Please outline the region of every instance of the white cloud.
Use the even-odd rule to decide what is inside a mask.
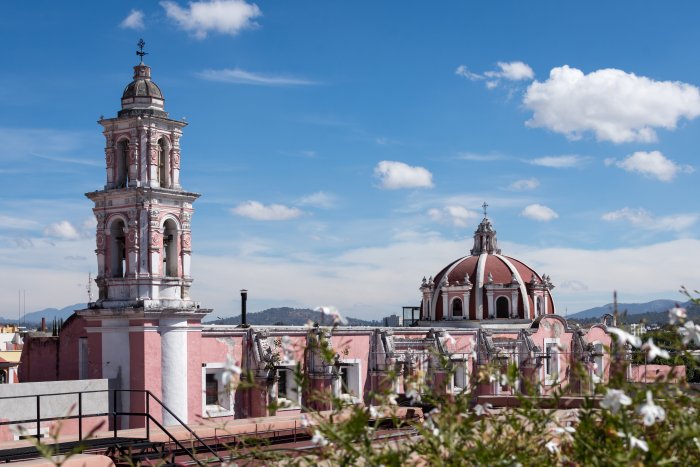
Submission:
[[[697,87],[685,83],[655,80],[616,69],[604,69],[585,74],[580,70],[565,65],[551,70],[549,79],[543,82],[535,81],[529,85],[522,103],[533,112],[533,117],[526,122],[527,126],[545,128],[565,135],[571,139],[578,139],[588,132],[592,132],[598,140],[617,142],[651,142],[657,139],[655,128],[675,129],[680,118],[693,119],[700,115],[700,92]]]
[[[335,197],[332,195],[322,191],[321,191],[302,197],[296,203],[302,206],[309,206],[321,208],[331,208],[335,206],[336,202]]]
[[[40,227],[39,223],[33,220],[27,219],[4,215],[0,215],[0,229],[27,230],[31,230],[36,229]]]
[[[534,72],[530,66],[521,61],[516,61],[512,62],[498,62],[497,65],[500,70],[494,71],[488,71],[483,74],[490,78],[503,78],[511,81],[532,80],[534,77]]]
[[[374,170],[374,174],[379,179],[382,188],[390,189],[411,188],[429,188],[433,186],[432,175],[427,169],[419,166],[410,166],[404,163],[396,161],[380,161]]]
[[[547,222],[560,217],[555,211],[548,207],[540,204],[532,204],[525,207],[521,213],[522,216],[533,220]]]
[[[133,29],[140,30],[145,28],[144,19],[144,14],[141,10],[132,9],[128,16],[120,23],[120,27],[126,29]]]
[[[471,224],[470,220],[479,218],[479,214],[475,211],[469,210],[462,206],[456,205],[452,205],[450,206],[446,206],[440,209],[434,208],[428,210],[428,216],[433,220],[439,222],[448,222],[458,227],[466,227]]]
[[[626,207],[619,210],[608,212],[602,215],[601,219],[609,222],[626,221],[634,226],[644,230],[665,232],[686,230],[695,224],[700,217],[700,215],[693,213],[686,213],[657,217],[654,216],[643,208],[632,208]]]
[[[484,79],[484,76],[470,71],[465,65],[459,65],[455,71],[455,75],[456,74],[463,77],[473,81],[478,80]]]
[[[239,84],[244,84],[266,86],[299,86],[316,85],[320,83],[310,80],[284,75],[280,75],[252,72],[236,68],[237,69],[207,70],[197,73],[198,77],[205,80],[212,81]]]
[[[521,61],[514,61],[512,62],[498,62],[496,70],[487,71],[482,74],[475,73],[471,71],[464,65],[459,65],[455,71],[456,74],[472,81],[482,80],[486,79],[486,88],[491,89],[497,88],[502,79],[509,81],[515,81],[532,80],[534,77],[534,72],[530,66]]]
[[[563,289],[568,290],[575,292],[580,292],[589,290],[588,286],[584,283],[577,280],[573,279],[565,281],[558,285]]]
[[[668,182],[672,181],[678,173],[691,173],[694,171],[693,167],[686,165],[680,165],[667,158],[659,151],[643,152],[645,151],[638,151],[620,161],[613,159],[607,159],[604,161],[606,165],[614,165],[629,172],[635,172],[651,178],[655,178],[661,181]]]
[[[293,219],[300,216],[304,213],[297,208],[278,204],[273,204],[265,205],[256,201],[246,201],[231,209],[231,213],[241,216],[256,220],[267,221],[276,221]]]
[[[204,39],[212,31],[233,36],[246,29],[254,28],[258,25],[253,20],[263,14],[257,5],[248,3],[243,0],[213,0],[190,2],[187,8],[183,8],[178,4],[172,1],[164,1],[160,2],[168,17],[176,22],[182,29],[191,33],[198,39]]]
[[[576,155],[561,155],[559,156],[545,156],[528,161],[530,164],[552,168],[569,168],[580,167],[588,158]]]
[[[53,237],[65,240],[75,240],[80,238],[81,236],[77,229],[67,220],[63,220],[58,222],[50,224],[44,231],[45,236]]]
[[[523,179],[517,180],[510,184],[508,188],[514,191],[520,191],[531,190],[539,187],[540,183],[538,179],[533,177],[528,179]]]
[[[458,154],[457,159],[479,162],[487,162],[501,160],[506,159],[505,155],[495,153],[489,154],[482,154],[467,152],[463,152]]]

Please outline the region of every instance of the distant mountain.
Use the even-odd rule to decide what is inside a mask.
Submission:
[[[680,303],[676,300],[660,299],[644,303],[618,303],[618,311],[621,315],[624,311],[629,315],[638,315],[646,313],[664,312]],[[580,320],[594,318],[599,318],[608,313],[612,314],[614,309],[614,304],[610,303],[606,305],[585,310],[567,316],[568,319]],[[688,307],[692,303],[690,301],[680,304],[684,307]]]
[[[309,321],[328,324],[332,324],[332,319],[327,316],[323,316],[322,313],[308,309],[298,309],[287,307],[271,308],[259,312],[247,313],[247,323],[254,325],[287,325],[300,326],[305,324]],[[232,317],[214,320],[205,324],[235,325],[241,324],[241,315]],[[383,324],[379,321],[369,321],[352,318],[347,318],[349,325],[358,326],[380,326]]]
[[[61,319],[67,319],[76,310],[86,308],[87,304],[83,303],[70,305],[60,309],[54,308],[47,308],[34,312],[28,313],[23,317],[23,321],[30,323],[40,323],[42,318],[46,318],[46,322],[50,324],[54,317],[58,320]]]

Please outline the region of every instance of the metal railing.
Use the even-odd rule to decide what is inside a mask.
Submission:
[[[151,405],[151,398],[162,409],[163,413],[167,413],[183,427],[187,430],[194,439],[219,461],[223,462],[222,458],[171,410],[149,390],[129,389],[106,389],[102,390],[75,391],[60,393],[49,393],[33,395],[13,396],[0,397],[0,400],[9,400],[34,398],[36,402],[36,418],[29,418],[17,420],[0,421],[0,426],[36,423],[36,434],[28,436],[34,436],[38,439],[42,437],[41,428],[42,422],[78,419],[78,440],[83,442],[83,420],[87,418],[102,417],[111,417],[112,423],[113,439],[118,439],[119,417],[127,416],[132,417],[144,417],[145,439],[151,442],[151,422],[155,424],[178,448],[199,465],[204,465],[196,458],[196,449],[189,449],[179,440],[160,422],[150,413]],[[42,417],[41,408],[42,398],[77,395],[77,414],[68,413],[62,416]],[[109,397],[111,392],[112,409],[105,412],[83,413],[83,394],[107,393],[109,407]],[[123,393],[139,393],[144,394],[144,412],[123,411],[119,410],[119,396]]]

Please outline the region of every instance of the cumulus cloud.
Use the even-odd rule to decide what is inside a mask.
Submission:
[[[514,191],[520,191],[531,190],[537,188],[540,184],[539,180],[533,177],[533,178],[517,180],[510,184],[508,188]]]
[[[332,195],[322,191],[321,191],[302,197],[296,203],[302,206],[309,206],[321,208],[331,208],[335,206],[336,202],[335,197]]]
[[[417,166],[411,166],[401,162],[395,161],[380,161],[374,170],[375,176],[379,179],[381,187],[387,189],[416,188],[429,188],[433,186],[432,175],[428,170],[423,167]]]
[[[295,219],[304,213],[297,208],[278,204],[272,204],[266,205],[256,201],[246,201],[231,209],[231,213],[241,216],[256,220],[265,221],[277,221]]]
[[[691,173],[694,171],[693,167],[686,165],[680,165],[667,158],[659,151],[643,152],[645,151],[638,151],[620,161],[610,158],[604,161],[607,166],[613,165],[623,169],[626,171],[639,173],[647,177],[654,178],[666,182],[670,182],[680,173]]]
[[[540,204],[532,204],[525,207],[521,213],[522,216],[530,219],[543,222],[547,222],[552,220],[558,218],[559,216],[555,211],[548,207]]]
[[[657,217],[654,216],[643,208],[632,208],[626,207],[619,210],[608,212],[602,215],[601,219],[610,222],[625,221],[634,226],[644,230],[665,232],[686,230],[695,224],[700,217],[697,213],[686,213]]]
[[[523,105],[534,113],[526,123],[530,127],[545,128],[565,135],[570,139],[579,139],[588,132],[593,133],[598,140],[618,143],[629,142],[651,142],[657,139],[655,128],[674,130],[681,118],[693,119],[700,115],[700,90],[695,86],[680,82],[658,81],[616,69],[604,69],[585,74],[580,70],[565,65],[551,69],[549,79],[543,82],[536,81],[530,84],[524,96]]]
[[[144,14],[141,10],[132,9],[128,16],[120,23],[120,27],[126,29],[131,29],[140,30],[145,28],[144,19]]]
[[[80,238],[81,236],[78,230],[67,220],[63,220],[49,225],[44,229],[44,235],[64,240],[75,240]]]
[[[552,168],[569,168],[580,167],[588,159],[584,157],[576,155],[561,155],[559,156],[546,156],[533,159],[528,161],[530,164]]]
[[[459,65],[455,71],[457,75],[473,81],[486,80],[486,87],[489,89],[494,89],[500,84],[500,80],[515,81],[532,80],[534,77],[534,72],[530,66],[521,61],[515,61],[511,62],[498,62],[496,70],[487,71],[482,74],[475,73],[469,70],[466,65]]]
[[[479,214],[475,211],[469,210],[462,206],[456,205],[451,205],[439,209],[437,208],[433,208],[428,211],[428,216],[433,220],[439,222],[446,222],[458,227],[465,227],[470,224],[470,220],[478,218]]]
[[[265,86],[301,86],[316,85],[320,83],[314,81],[285,75],[251,72],[237,68],[235,69],[207,70],[197,73],[198,77],[205,80],[219,82]]]
[[[160,2],[168,17],[176,22],[180,28],[191,33],[198,39],[204,39],[210,31],[234,36],[243,30],[256,27],[255,18],[262,16],[262,12],[256,4],[250,4],[242,0],[212,0],[190,2],[187,8],[182,8],[178,3],[171,1],[164,1]]]

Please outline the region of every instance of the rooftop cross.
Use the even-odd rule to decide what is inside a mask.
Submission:
[[[487,207],[489,206],[485,201],[482,206],[482,207],[484,211],[484,217],[487,217]]]
[[[145,45],[145,43],[143,39],[140,39],[136,46],[138,46],[140,50],[136,51],[136,54],[140,56],[141,58],[141,63],[143,63],[143,57],[149,53],[144,52],[143,49]]]

